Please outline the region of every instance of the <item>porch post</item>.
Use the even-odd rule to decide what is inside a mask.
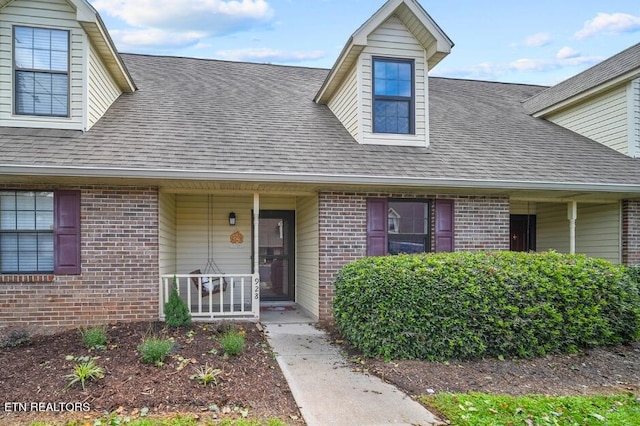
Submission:
[[[568,203],[568,217],[570,228],[570,251],[569,249],[570,254],[576,254],[576,230],[577,208],[577,201],[573,201]]]
[[[253,266],[252,311],[256,319],[259,319],[260,311],[260,289],[259,266],[259,223],[260,201],[259,193],[254,193],[253,200],[253,223],[254,227],[253,242]]]

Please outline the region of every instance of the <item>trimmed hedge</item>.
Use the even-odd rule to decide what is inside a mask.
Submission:
[[[543,253],[522,253],[512,252],[448,253],[370,257],[351,263],[342,269],[335,284],[334,313],[335,322],[343,337],[366,355],[388,359],[416,359],[437,360],[511,356],[525,358],[560,352],[574,352],[580,348],[623,343],[640,338],[640,299],[637,274],[629,274],[625,268],[604,260],[578,255],[564,255],[551,251]]]

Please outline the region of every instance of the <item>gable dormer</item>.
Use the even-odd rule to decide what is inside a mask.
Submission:
[[[0,45],[0,126],[65,129],[86,131],[91,128],[122,93],[135,91],[135,86],[101,20],[94,8],[85,0],[0,0],[0,34],[2,38]]]
[[[416,0],[389,0],[368,20],[350,38],[315,98],[316,103],[326,104],[359,144],[368,144],[425,147],[429,145],[428,72],[451,51],[453,43]]]

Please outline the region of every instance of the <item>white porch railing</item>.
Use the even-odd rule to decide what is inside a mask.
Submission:
[[[172,286],[177,285],[178,293],[189,309],[193,319],[250,319],[259,320],[260,300],[259,274],[172,274],[161,276],[160,301],[161,319],[164,320],[164,304],[168,301]],[[201,292],[201,288],[216,289],[221,282],[222,291],[212,293],[208,291]]]

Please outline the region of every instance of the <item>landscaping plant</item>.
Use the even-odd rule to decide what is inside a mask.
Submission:
[[[157,338],[148,338],[143,341],[143,343],[138,346],[138,350],[141,356],[142,361],[145,363],[153,364],[157,366],[161,366],[165,358],[169,353],[173,347],[173,341]]]
[[[210,384],[214,386],[218,384],[217,377],[222,373],[222,369],[213,368],[207,364],[204,366],[202,366],[195,369],[195,373],[189,378],[196,380],[201,384],[205,386]]]
[[[575,352],[581,348],[629,342],[639,337],[640,323],[640,299],[637,282],[626,269],[604,260],[578,255],[559,254],[551,251],[543,253],[492,252],[470,253],[446,253],[369,257],[350,264],[342,269],[335,284],[334,315],[337,327],[348,341],[368,356],[380,356],[385,358],[438,360],[512,356],[517,357],[533,357],[550,353]]]
[[[104,327],[97,326],[86,329],[80,330],[80,334],[84,345],[89,349],[106,349],[106,339],[107,341],[106,333]]]
[[[73,368],[73,373],[65,376],[65,378],[69,379],[69,383],[67,384],[67,388],[73,385],[78,382],[80,382],[84,391],[85,389],[85,382],[88,380],[93,380],[103,378],[105,374],[105,372],[103,368],[95,364],[95,360],[91,358],[87,360],[87,361],[75,364]]]
[[[177,279],[174,275],[174,281],[168,301],[164,305],[164,312],[166,324],[171,327],[178,327],[190,325],[192,321],[188,306],[186,304],[180,297],[177,290]]]
[[[224,354],[230,356],[234,356],[239,354],[243,351],[245,342],[244,335],[240,332],[235,330],[232,330],[225,332],[220,341],[223,349]]]

